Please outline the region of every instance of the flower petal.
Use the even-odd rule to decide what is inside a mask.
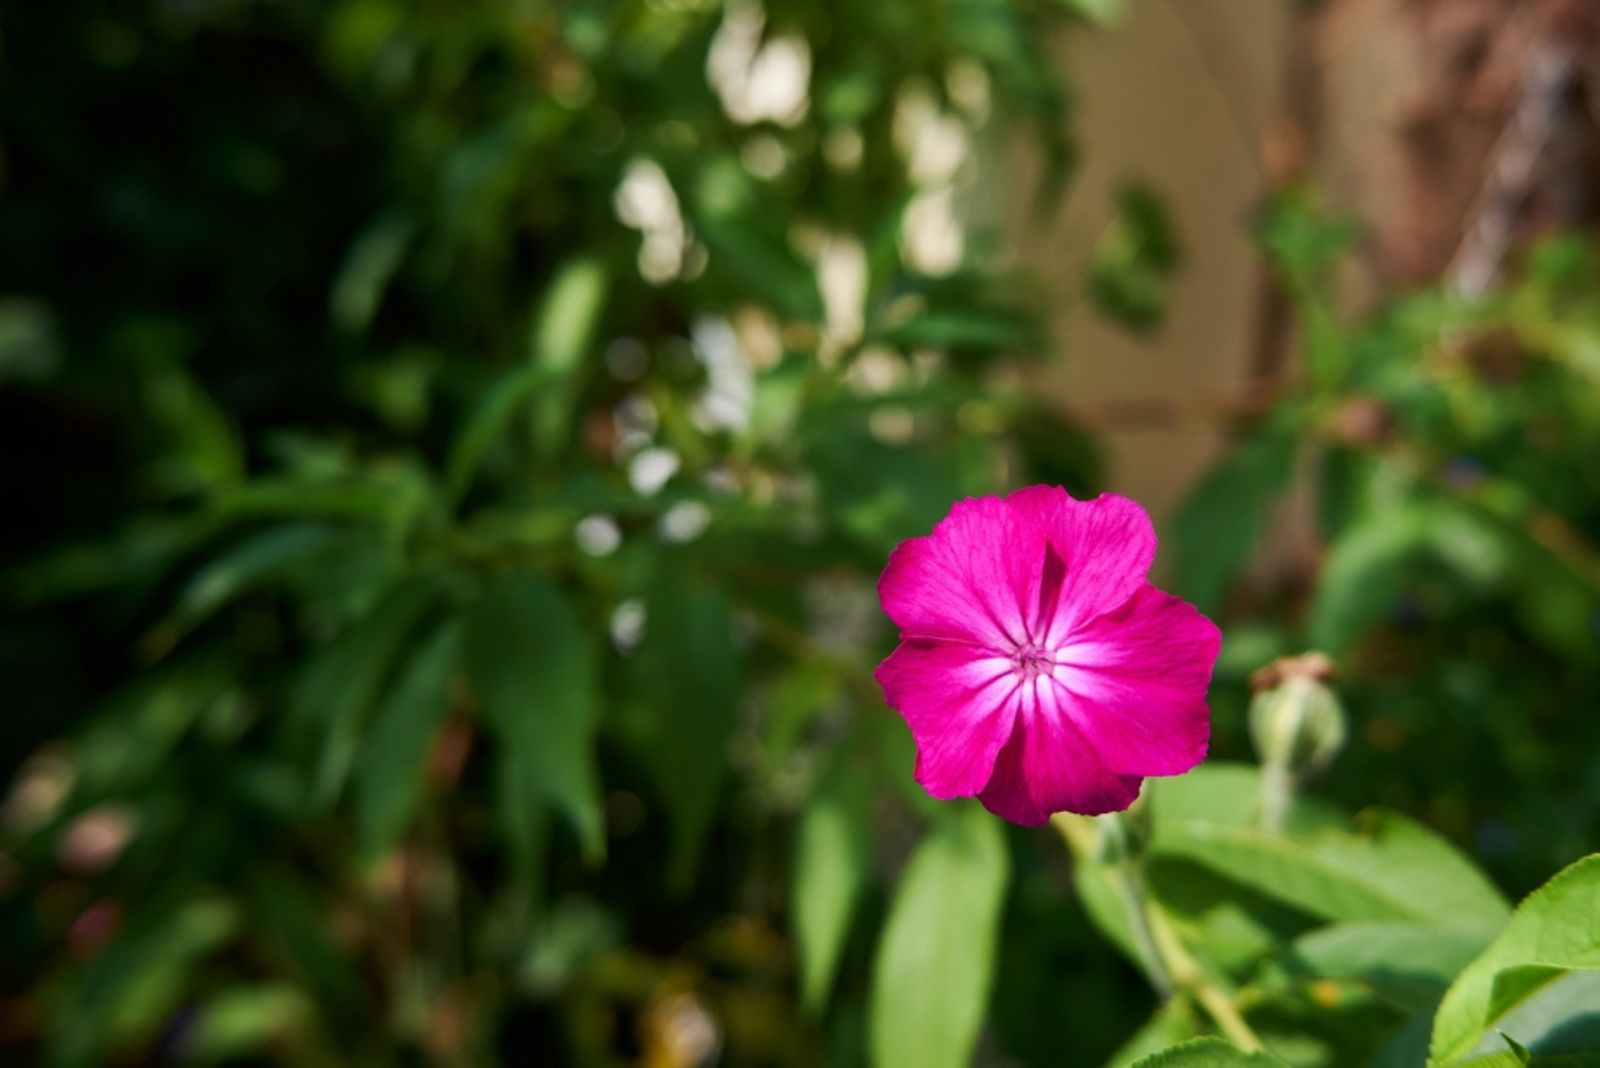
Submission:
[[[1060,701],[1112,770],[1123,775],[1174,775],[1187,771],[1205,758],[1209,737],[1209,715],[1206,696],[1222,636],[1215,625],[1187,602],[1146,585],[1119,609],[1075,629],[1058,653],[1054,675],[1060,694]]]
[[[998,752],[1011,733],[1015,710],[1012,694],[1017,683],[1012,662],[970,645],[915,639],[903,642],[878,668],[875,677],[884,690],[886,702],[898,711],[910,727],[918,752],[915,779],[933,796],[941,799],[976,795],[990,778]]]
[[[879,594],[885,610],[907,639],[943,638],[976,642],[997,650],[1011,650],[1027,642],[1028,615],[1039,600],[1044,539],[1036,523],[996,497],[981,497],[958,502],[928,536],[909,539],[895,549],[879,581]]]
[[[1134,500],[1106,493],[1091,500],[1077,500],[1060,487],[1033,486],[1012,493],[1005,502],[1038,525],[1050,551],[1030,562],[1035,570],[1052,580],[1042,583],[1032,630],[1042,645],[1054,645],[1076,625],[1119,607],[1144,585],[1158,544],[1149,516]]]
[[[1046,822],[1052,813],[1064,810],[1091,816],[1127,808],[1138,795],[1142,778],[1114,773],[1071,717],[1056,707],[1047,678],[1040,676],[1022,688],[1015,728],[996,761],[993,776],[978,798],[991,812],[1015,823],[1032,826]]]

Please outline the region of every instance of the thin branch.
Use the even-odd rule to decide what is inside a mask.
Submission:
[[[1536,42],[1524,68],[1520,96],[1491,154],[1484,183],[1469,215],[1470,225],[1445,274],[1451,287],[1471,297],[1486,292],[1496,279],[1514,238],[1516,224],[1537,186],[1539,164],[1545,159],[1563,123],[1567,96],[1580,74],[1578,60],[1570,40],[1546,30]]]

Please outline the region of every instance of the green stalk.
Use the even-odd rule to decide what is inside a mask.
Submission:
[[[1152,987],[1163,1001],[1182,995],[1204,1010],[1223,1036],[1246,1053],[1264,1050],[1264,1044],[1241,1014],[1230,993],[1207,974],[1166,915],[1150,897],[1142,874],[1142,859],[1137,853],[1134,840],[1121,813],[1094,819],[1099,835],[1090,833],[1089,821],[1062,816],[1053,821],[1079,862],[1094,862],[1097,854],[1114,858],[1103,861],[1113,870],[1136,950]]]

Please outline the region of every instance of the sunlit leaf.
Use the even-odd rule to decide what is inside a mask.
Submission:
[[[528,366],[540,368],[542,382],[535,394],[533,407],[535,448],[541,456],[553,456],[568,435],[580,380],[581,363],[591,343],[605,301],[608,278],[604,266],[597,260],[585,257],[569,261],[556,275],[543,299],[543,306],[530,334],[528,350]]]
[[[1182,1000],[1174,999],[1164,1005],[1125,1043],[1106,1062],[1104,1068],[1130,1068],[1148,1057],[1197,1036],[1190,1008]]]
[[[1495,996],[1515,1003],[1496,1019],[1475,1048],[1479,1051],[1507,1046],[1522,1064],[1559,1065],[1570,1063],[1600,1063],[1600,1011],[1600,970],[1570,970],[1549,977],[1546,969],[1505,972],[1496,983]],[[1479,1065],[1479,1055],[1460,1063]]]
[[[1479,958],[1469,965],[1447,992],[1436,1017],[1430,1047],[1431,1062],[1444,1066],[1476,1051],[1481,1039],[1500,1021],[1546,985],[1575,970],[1600,970],[1600,861],[1600,855],[1591,855],[1565,869],[1521,903],[1501,934]]]
[[[807,805],[798,827],[792,879],[794,930],[799,956],[802,996],[806,1005],[815,1012],[825,1005],[857,904],[869,873],[870,857],[869,794],[865,784],[845,767],[818,787]]]
[[[1153,854],[1188,860],[1316,916],[1341,921],[1404,921],[1474,932],[1496,931],[1509,912],[1503,898],[1490,882],[1453,847],[1426,828],[1398,814],[1376,809],[1363,813],[1353,832],[1336,819],[1305,804],[1291,811],[1286,833],[1276,834],[1261,829],[1256,818],[1259,779],[1256,770],[1212,765],[1180,778],[1158,780],[1151,784]]]
[[[260,1051],[269,1046],[281,1047],[289,1036],[306,1025],[312,1014],[312,1007],[302,991],[288,984],[265,984],[230,988],[215,992],[204,1002],[183,1042],[187,1057],[204,1062],[222,1061]]]
[[[945,811],[906,868],[892,903],[875,960],[870,1008],[870,1046],[873,1063],[881,1068],[911,1064],[926,1068],[960,1068],[968,1064],[986,1011],[993,974],[1000,916],[1011,864],[1000,822],[971,803]]]

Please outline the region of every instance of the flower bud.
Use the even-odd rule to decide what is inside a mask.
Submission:
[[[1249,711],[1250,734],[1262,762],[1262,823],[1267,830],[1282,830],[1294,792],[1307,778],[1325,768],[1343,747],[1346,731],[1343,709],[1329,685],[1333,675],[1333,662],[1321,653],[1312,653],[1280,659],[1255,674],[1251,682],[1256,692]]]
[[[1346,731],[1343,708],[1329,685],[1333,676],[1333,662],[1321,653],[1309,653],[1301,656],[1281,658],[1261,670],[1251,679],[1255,693],[1248,715],[1252,740],[1264,764],[1278,763],[1303,777],[1325,768],[1343,747]]]

